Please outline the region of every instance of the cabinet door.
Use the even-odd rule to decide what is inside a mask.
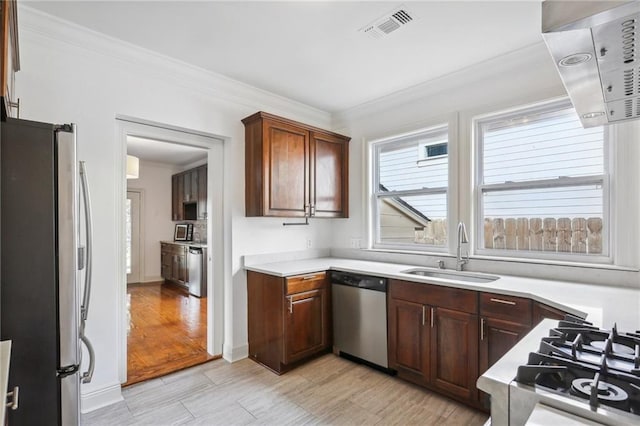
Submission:
[[[183,190],[183,196],[182,198],[183,202],[188,202],[192,201],[191,198],[191,174],[188,172],[182,174]]]
[[[389,367],[395,369],[403,369],[421,376],[428,380],[430,363],[429,363],[430,309],[422,304],[410,302],[404,300],[389,298],[388,306],[389,342]]]
[[[171,279],[171,273],[172,261],[171,254],[168,248],[163,245],[161,251],[161,276],[166,279]]]
[[[325,288],[291,295],[285,297],[285,305],[286,309],[285,316],[285,339],[284,364],[288,364],[306,357],[325,348],[327,341],[326,317],[327,307]]]
[[[198,211],[197,215],[199,220],[203,220],[207,218],[207,174],[208,170],[207,166],[203,166],[197,169],[197,173],[198,185],[197,184],[198,192],[197,199]]]
[[[311,215],[319,217],[348,217],[348,141],[332,135],[315,132],[310,133],[310,162],[311,172],[310,191]]]
[[[476,315],[455,311],[438,307],[434,309],[431,342],[431,383],[434,387],[466,399],[475,399],[477,394],[475,385],[478,375],[478,319]]]
[[[285,216],[289,217],[304,216],[309,202],[309,132],[303,129],[282,123],[265,120],[263,155],[263,161],[269,166],[265,168],[264,185],[264,216]]]
[[[178,217],[180,209],[179,208],[180,204],[178,197],[178,176],[173,174],[172,179],[172,184],[171,188],[172,192],[172,221],[176,221],[180,220]]]
[[[198,198],[198,173],[197,169],[193,169],[188,175],[190,179],[191,183],[190,186],[190,199],[189,201],[193,202],[197,202]]]
[[[184,284],[188,281],[188,271],[186,261],[186,249],[187,248],[183,249],[179,255],[177,255],[178,261],[178,281]]]
[[[530,327],[524,325],[493,318],[488,318],[482,317],[480,320],[480,358],[479,374],[483,373],[495,363],[523,337],[530,331]]]
[[[171,280],[176,281],[178,281],[179,273],[179,262],[178,257],[176,254],[172,254],[171,259]]]
[[[558,309],[542,304],[536,301],[533,305],[532,324],[534,326],[540,323],[543,319],[548,318],[553,319],[560,320],[564,319],[566,313]]]
[[[184,190],[184,175],[180,174],[181,175],[177,175],[176,193],[176,197],[177,221],[184,220],[183,212]]]

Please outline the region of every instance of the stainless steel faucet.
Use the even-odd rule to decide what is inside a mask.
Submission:
[[[462,244],[468,244],[468,238],[465,225],[463,222],[459,222],[457,230],[457,251],[456,270],[461,271],[463,270],[465,264],[468,263],[468,249],[465,256],[462,255]]]

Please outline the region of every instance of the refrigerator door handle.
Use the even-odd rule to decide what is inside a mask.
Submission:
[[[91,213],[91,202],[87,179],[85,161],[79,161],[79,168],[84,207],[86,231],[85,264],[86,265],[85,278],[84,293],[81,306],[81,317],[82,321],[86,321],[88,314],[92,280],[92,241],[93,225]]]
[[[81,330],[80,338],[87,348],[89,355],[89,365],[88,370],[81,375],[81,379],[82,383],[90,383],[94,372],[95,362],[95,353],[93,347],[91,343],[84,333],[84,329]]]

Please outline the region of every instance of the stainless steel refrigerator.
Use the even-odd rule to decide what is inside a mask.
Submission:
[[[91,284],[91,213],[85,165],[76,158],[76,125],[55,125],[8,118],[1,123],[0,156],[0,319],[1,339],[12,341],[9,387],[19,386],[18,409],[9,411],[8,420],[10,425],[77,425],[80,419],[80,384],[91,381],[94,365],[94,352],[84,332],[88,312]],[[86,345],[89,356],[86,372],[80,372],[81,342]]]

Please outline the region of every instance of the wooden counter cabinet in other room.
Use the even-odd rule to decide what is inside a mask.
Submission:
[[[329,350],[332,344],[331,323],[330,286],[325,272],[321,272],[286,278],[247,271],[249,357],[265,366],[278,374],[282,374],[306,359]]]

